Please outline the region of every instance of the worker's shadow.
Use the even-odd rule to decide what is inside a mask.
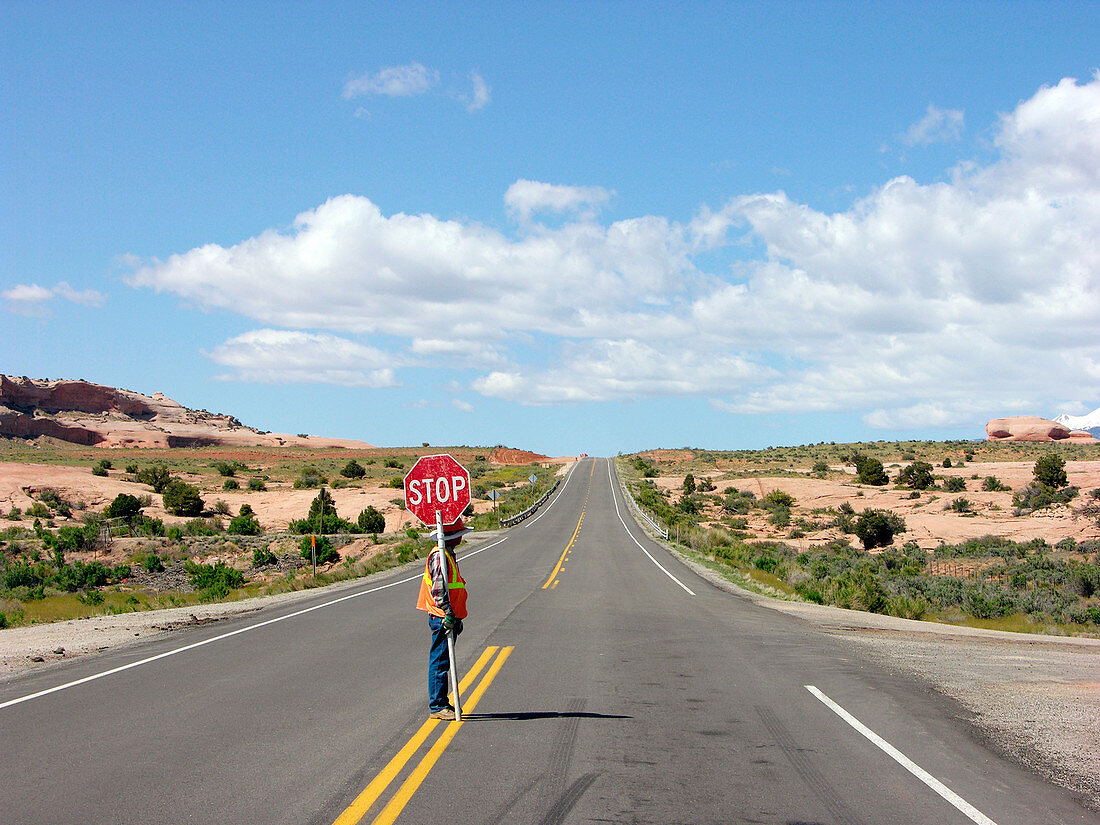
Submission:
[[[526,711],[524,712],[498,713],[462,713],[463,721],[492,720],[521,721],[574,718],[581,719],[629,719],[634,717],[626,715],[616,715],[577,711]]]

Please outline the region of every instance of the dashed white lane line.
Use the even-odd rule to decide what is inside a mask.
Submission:
[[[846,722],[949,803],[978,825],[996,825],[995,822],[914,762],[813,685],[804,685],[806,689]]]

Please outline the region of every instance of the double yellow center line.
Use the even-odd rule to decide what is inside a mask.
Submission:
[[[439,719],[428,719],[412,737],[335,821],[334,825],[355,825],[363,819],[375,803],[398,776],[440,723]],[[409,774],[385,806],[372,821],[370,825],[388,825],[394,822],[462,726],[465,720],[449,722],[442,733]],[[514,646],[489,646],[482,653],[471,669],[460,682],[460,694],[465,692],[495,655],[495,659],[483,678],[471,694],[463,699],[463,716],[473,711],[485,691],[492,682],[513,650]]]
[[[558,583],[557,578],[579,534],[584,518],[591,489],[592,479],[594,472],[595,462],[593,462],[588,485],[585,502],[582,508],[578,522],[570,541],[567,545],[549,577],[542,587],[543,590],[556,588]]]

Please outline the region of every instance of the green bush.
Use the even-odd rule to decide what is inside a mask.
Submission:
[[[295,489],[307,489],[319,487],[327,483],[327,479],[315,465],[307,465],[300,469],[298,478],[294,480],[293,485]]]
[[[943,486],[944,490],[948,492],[961,492],[966,490],[966,485],[965,481],[962,477],[952,476],[944,479]]]
[[[932,465],[926,462],[915,461],[901,470],[897,479],[898,484],[917,490],[927,489],[934,484],[933,469]]]
[[[961,497],[954,500],[944,508],[958,513],[967,513],[972,512],[972,506],[970,501],[964,497]]]
[[[795,505],[795,498],[789,493],[778,489],[771,491],[765,495],[763,501],[766,507],[772,508],[775,507],[785,507],[789,508]]]
[[[690,495],[694,493],[696,489],[696,484],[694,476],[692,473],[687,473],[684,478],[682,488],[685,495]]]
[[[1068,482],[1068,477],[1065,468],[1065,460],[1056,452],[1050,452],[1040,457],[1036,462],[1033,469],[1034,480],[1039,483],[1055,489],[1066,486]]]
[[[132,524],[137,520],[141,513],[142,507],[141,503],[137,497],[131,495],[119,493],[112,501],[104,511],[104,517],[109,518],[123,518],[127,523]]]
[[[888,481],[888,477],[883,466],[882,462],[877,459],[862,456],[858,456],[858,460],[856,464],[857,476],[859,482],[865,484],[876,486],[880,486],[885,485]]]
[[[385,532],[385,516],[373,506],[369,506],[358,515],[357,524],[362,532],[376,535]]]
[[[351,459],[347,463],[340,471],[341,475],[350,479],[354,479],[363,478],[366,474],[366,469],[355,460]]]
[[[316,563],[320,565],[331,562],[339,561],[340,555],[332,545],[327,536],[316,536]],[[312,541],[313,537],[309,535],[305,535],[299,544],[301,555],[304,559],[311,560],[313,550]]]
[[[197,488],[179,479],[173,479],[165,486],[162,497],[165,508],[171,513],[178,516],[197,516],[201,514],[204,507],[204,503]]]
[[[1007,492],[1011,491],[1011,488],[1003,483],[996,476],[988,476],[983,480],[982,490],[989,492]]]
[[[248,482],[248,487],[249,491],[266,491],[266,485],[264,479],[259,477],[251,477]]]
[[[138,562],[149,574],[161,572],[165,569],[162,558],[156,553],[151,553],[139,558]]]
[[[854,533],[862,541],[865,550],[880,546],[884,547],[892,544],[894,535],[906,531],[906,526],[904,520],[894,512],[889,510],[867,509],[857,516],[854,526]]]
[[[202,565],[188,560],[185,564],[185,568],[192,586],[199,592],[201,600],[209,601],[227,597],[232,589],[242,586],[245,580],[242,572],[219,561],[212,565]]]
[[[276,556],[269,548],[258,547],[253,550],[253,567],[261,567],[277,563],[278,560]]]
[[[230,491],[235,491],[240,489],[240,484],[236,479],[232,478],[227,478],[223,484],[223,490]]]
[[[226,531],[228,534],[241,535],[259,535],[262,531],[261,526],[255,518],[254,513],[250,505],[244,503],[240,509],[238,515],[231,520]]]
[[[315,533],[326,534],[358,532],[358,527],[339,517],[332,496],[326,489],[322,489],[312,502],[308,514],[304,519],[291,521],[288,526],[289,531],[300,534],[310,534]]]
[[[167,466],[162,464],[152,466],[141,470],[136,473],[136,478],[138,482],[150,485],[156,493],[163,493],[166,488],[171,481],[171,477]]]

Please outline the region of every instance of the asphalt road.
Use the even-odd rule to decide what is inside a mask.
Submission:
[[[853,823],[1033,825],[1100,821],[1068,794],[992,752],[967,723],[963,709],[909,679],[863,659],[799,618],[778,614],[713,588],[646,538],[630,517],[605,459],[581,462],[538,517],[459,552],[472,612],[457,648],[467,710],[462,723],[426,723],[427,620],[413,608],[420,570],[408,569],[330,593],[8,681],[0,687],[0,823],[11,823],[459,823]]]

